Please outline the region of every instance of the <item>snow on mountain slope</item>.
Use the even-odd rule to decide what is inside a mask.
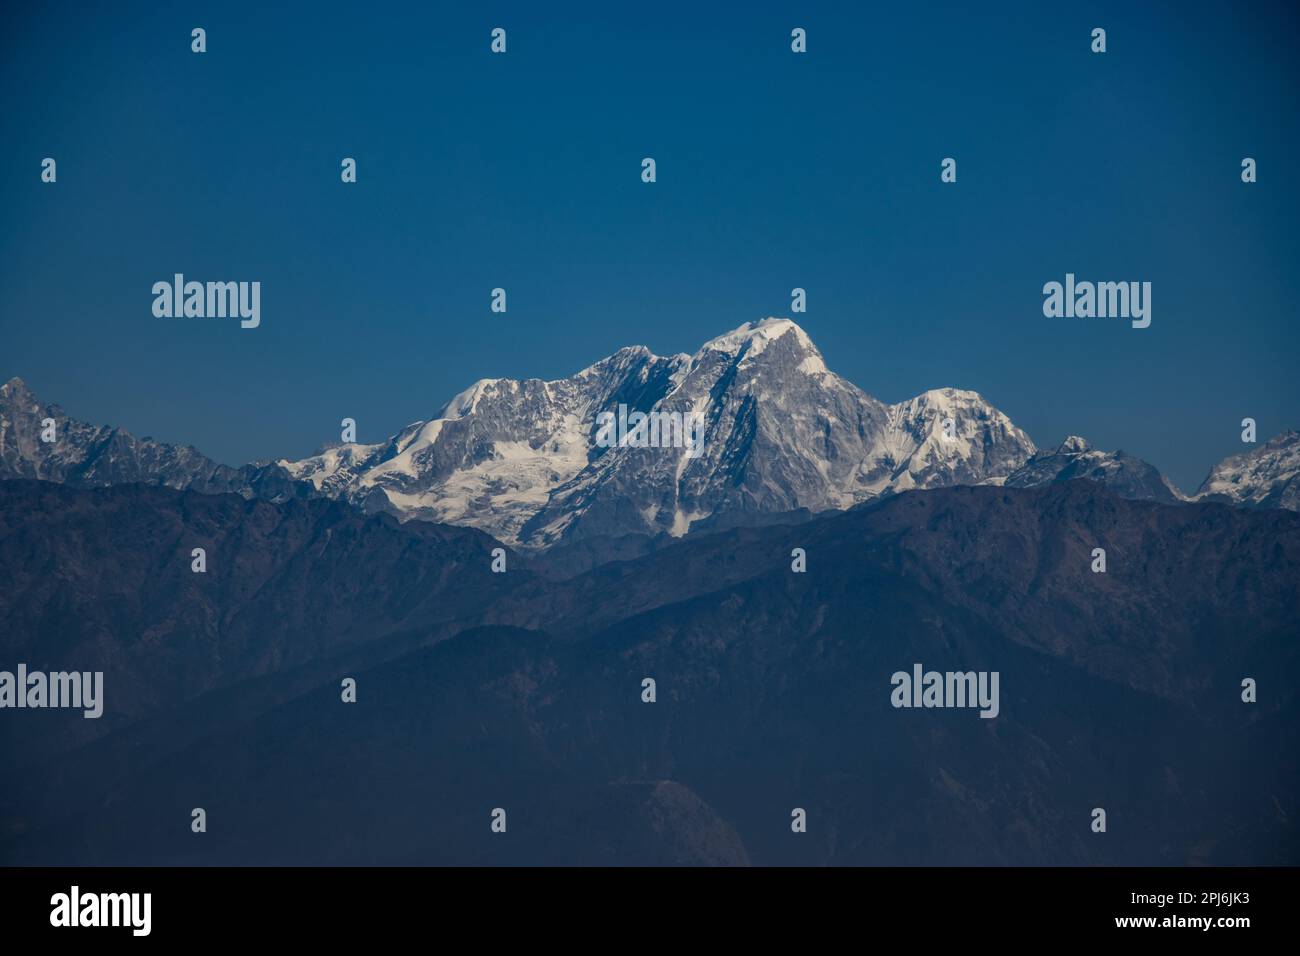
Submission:
[[[83,486],[138,482],[271,498],[328,496],[348,501],[370,512],[472,526],[520,548],[540,549],[564,542],[627,535],[682,535],[698,524],[755,523],[765,516],[844,509],[885,494],[963,484],[997,484],[1025,487],[1081,477],[1105,484],[1124,497],[1167,501],[1188,500],[1150,465],[1121,452],[1101,453],[1075,437],[1043,453],[1006,416],[975,392],[943,387],[888,406],[832,372],[804,330],[788,319],[771,318],[740,326],[703,344],[693,355],[657,356],[644,347],[627,347],[563,380],[482,379],[455,396],[431,418],[413,422],[383,442],[329,446],[309,458],[228,468],[185,446],[169,445],[68,419],[57,406],[41,404],[18,378],[0,387],[0,477],[41,478]],[[1261,448],[1216,465],[1197,497],[1252,506],[1300,508],[1300,433],[1288,432]],[[700,449],[598,443],[598,415],[641,412],[701,417],[703,441]],[[59,441],[40,442],[41,421],[56,419]]]
[[[415,422],[388,441],[374,445],[331,448],[303,461],[277,463],[295,478],[312,481],[321,493],[348,499],[368,510],[390,511],[401,517],[477,526],[504,541],[515,542],[521,526],[546,504],[553,489],[576,475],[590,463],[594,417],[602,409],[620,402],[648,409],[665,394],[680,358],[659,358],[643,348],[626,348],[569,378],[555,381],[484,379],[452,398],[432,420]]]
[[[1197,500],[1219,501],[1250,507],[1300,510],[1300,431],[1287,430],[1254,450],[1226,458],[1212,468],[1196,495]]]
[[[1172,483],[1150,464],[1121,451],[1107,452],[1094,449],[1082,438],[1071,435],[1054,450],[1040,452],[1006,478],[1004,484],[1008,487],[1031,487],[1082,478],[1106,485],[1122,497],[1174,503],[1187,499]]]
[[[53,481],[77,487],[97,487],[129,483],[160,485],[176,489],[188,488],[205,493],[235,492],[249,497],[257,495],[273,499],[302,494],[293,481],[273,466],[249,465],[237,469],[214,462],[192,447],[136,438],[121,428],[91,425],[70,418],[58,405],[42,402],[21,379],[15,377],[0,387],[0,479],[23,478]],[[52,421],[52,432],[46,432],[45,421]],[[43,441],[43,432],[55,440]]]
[[[890,425],[885,445],[889,459],[900,466],[876,491],[881,492],[995,481],[1008,475],[1037,450],[1030,438],[976,392],[945,388],[928,391],[913,399],[890,407]]]
[[[289,475],[312,482],[318,492],[346,498],[370,510],[475,526],[519,547],[539,548],[586,535],[683,534],[696,522],[719,515],[841,509],[890,491],[976,482],[1009,474],[1035,451],[1030,439],[976,393],[941,389],[896,406],[887,406],[830,371],[804,330],[786,318],[746,324],[707,342],[692,356],[657,357],[642,347],[626,348],[569,378],[555,381],[483,380],[455,397],[429,422],[416,422],[386,443],[325,451],[301,462],[279,461]],[[702,452],[694,458],[687,447],[599,446],[595,440],[599,413],[617,413],[620,404],[633,411],[703,416]],[[951,437],[945,437],[944,420],[952,418]]]
[[[562,537],[626,532],[683,534],[697,521],[723,511],[775,512],[804,507],[814,510],[846,507],[869,495],[858,472],[875,438],[884,430],[886,406],[825,370],[817,351],[801,328],[784,319],[745,325],[704,344],[694,355],[680,360],[671,389],[657,404],[640,410],[703,414],[703,452],[693,459],[686,448],[600,448],[588,467],[560,488],[523,531],[525,543],[550,544]]]

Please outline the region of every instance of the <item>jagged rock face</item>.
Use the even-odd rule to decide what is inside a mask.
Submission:
[[[1289,429],[1255,450],[1226,458],[1212,469],[1197,493],[1198,500],[1218,501],[1252,507],[1300,510],[1300,432]]]
[[[839,510],[891,491],[962,483],[1008,472],[1034,451],[1031,440],[975,393],[946,389],[889,407],[828,370],[821,356],[801,328],[789,321],[771,319],[743,327],[711,341],[679,368],[676,386],[658,407],[663,410],[702,413],[705,421],[703,453],[693,458],[683,449],[615,448],[558,491],[525,529],[526,540],[552,543],[560,538],[625,531],[682,535],[696,522],[723,514]],[[952,439],[943,437],[945,418],[953,417]]]
[[[293,480],[279,466],[251,464],[236,469],[213,461],[192,447],[136,438],[121,428],[89,425],[71,418],[57,405],[41,402],[19,378],[0,386],[0,479],[38,479],[79,487],[103,487],[122,484],[149,484],[213,494],[227,492],[276,500],[307,496],[310,488]],[[55,441],[42,441],[43,421],[53,419]]]
[[[1007,477],[1004,484],[1008,487],[1032,487],[1080,478],[1104,484],[1123,498],[1173,503],[1186,499],[1153,465],[1120,451],[1105,452],[1091,448],[1085,440],[1071,435],[1055,451],[1041,451]]]
[[[1187,500],[1153,466],[1122,452],[1104,453],[1073,437],[1053,451],[1038,453],[1029,437],[976,392],[943,388],[888,406],[832,372],[804,331],[789,319],[768,319],[739,327],[704,344],[694,355],[656,356],[644,347],[628,347],[568,378],[555,381],[484,379],[455,397],[431,419],[416,421],[384,442],[330,446],[308,459],[226,467],[190,448],[134,438],[125,431],[73,422],[56,406],[43,404],[17,379],[0,388],[0,478],[40,478],[84,487],[137,482],[271,499],[327,497],[347,501],[371,512],[474,527],[529,551],[599,540],[680,536],[694,528],[763,523],[775,515],[841,510],[898,491],[1001,482],[1019,488],[1083,478],[1104,484],[1123,497],[1169,502]],[[1289,431],[1258,450],[1217,465],[1199,495],[1246,506],[1300,509],[1300,434]],[[700,449],[601,443],[597,416],[622,408],[629,413],[677,413],[689,434],[692,413],[702,421]],[[55,418],[59,441],[40,441],[41,421]]]
[[[41,479],[82,487],[89,487],[136,482],[215,492],[237,490],[241,480],[237,471],[209,460],[193,448],[137,439],[118,428],[88,425],[69,418],[58,405],[43,403],[17,378],[0,387],[0,477]],[[44,442],[41,437],[44,420],[53,418],[56,441]]]
[[[712,341],[679,364],[670,390],[652,411],[703,415],[702,448],[695,458],[687,448],[619,447],[600,449],[590,465],[559,489],[523,531],[528,541],[552,543],[564,537],[623,532],[683,534],[695,522],[721,512],[783,512],[803,507],[813,511],[843,508],[872,494],[864,467],[887,429],[888,411],[883,404],[828,372],[810,341],[794,323],[771,321],[746,327]]]
[[[713,339],[692,356],[656,357],[643,348],[625,349],[568,379],[553,382],[485,380],[453,399],[433,421],[415,423],[386,443],[331,449],[302,462],[280,462],[287,472],[323,493],[397,515],[473,525],[512,543],[535,548],[592,536],[684,534],[697,522],[730,516],[841,509],[892,491],[966,483],[1007,475],[1035,451],[1030,438],[975,393],[946,388],[888,407],[829,370],[804,331],[787,319],[767,319]],[[598,444],[597,415],[617,412],[621,404],[631,412],[700,415],[703,423],[701,449]]]
[[[552,490],[579,475],[601,449],[593,448],[594,420],[599,411],[622,404],[648,410],[662,400],[683,357],[662,358],[636,347],[622,350],[570,378],[556,381],[482,380],[447,403],[435,419],[413,423],[388,441],[374,445],[339,446],[303,461],[278,463],[295,479],[311,482],[317,492],[351,501],[371,511],[388,511],[403,519],[415,518],[477,527],[507,541],[515,541],[522,526],[548,502]]]
[[[1006,416],[973,391],[946,388],[929,391],[911,400],[890,407],[891,433],[888,437],[886,460],[898,465],[881,491],[897,491],[982,483],[996,483],[1024,463],[1036,450],[1032,440]]]

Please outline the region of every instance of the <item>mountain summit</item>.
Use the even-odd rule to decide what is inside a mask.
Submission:
[[[1011,473],[1036,450],[1028,436],[974,392],[943,388],[890,407],[830,371],[806,332],[787,318],[748,323],[707,342],[693,355],[657,356],[641,346],[622,350],[564,380],[482,380],[447,403],[434,420],[416,422],[383,443],[333,449],[304,460],[278,462],[294,478],[372,510],[478,527],[513,545],[538,548],[581,537],[634,533],[684,535],[695,523],[806,509],[812,512],[843,509],[891,491],[974,483]],[[597,444],[597,418],[622,406],[630,412],[700,417],[703,423],[701,449]]]
[[[1069,436],[1053,451],[1041,451],[1005,479],[1004,487],[1030,487],[1082,478],[1106,485],[1122,497],[1160,501],[1172,504],[1186,499],[1183,494],[1151,465],[1122,451],[1106,452],[1092,448],[1086,440],[1077,436]]]
[[[58,405],[43,403],[20,378],[14,377],[0,387],[0,478],[27,478],[53,481],[78,486],[99,486],[128,483],[146,483],[211,492],[239,490],[245,483],[236,470],[213,462],[191,447],[161,443],[148,439],[138,439],[119,428],[89,425],[69,418]]]
[[[188,447],[135,438],[121,429],[83,424],[38,399],[17,377],[0,387],[0,478],[37,478],[83,487],[138,483],[270,499],[327,497],[349,502],[369,512],[474,527],[518,548],[537,550],[584,540],[683,535],[693,529],[765,523],[784,515],[843,510],[869,500],[907,490],[983,484],[1030,487],[1082,478],[1106,484],[1120,496],[1173,503],[1188,500],[1148,463],[1121,452],[1101,452],[1076,435],[1040,453],[1028,435],[976,392],[942,387],[889,406],[832,372],[805,330],[787,318],[749,322],[706,342],[694,353],[659,357],[643,346],[626,347],[564,379],[482,379],[448,400],[431,418],[417,420],[379,443],[330,445],[311,457],[228,468]],[[1300,433],[1288,432],[1256,450],[1217,465],[1196,497],[1246,506],[1300,509]],[[612,442],[601,432],[601,421],[634,426]],[[658,438],[662,422],[665,436],[689,433],[691,441],[641,441],[648,433]],[[56,441],[42,440],[43,422],[54,420]]]
[[[1262,508],[1284,508],[1290,510],[1300,510],[1300,431],[1288,430],[1252,451],[1226,458],[1213,468],[1198,491],[1198,499]]]

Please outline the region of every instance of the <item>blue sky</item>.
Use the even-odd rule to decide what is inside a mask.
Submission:
[[[809,290],[803,324],[833,369],[886,402],[946,384],[978,390],[1045,446],[1073,433],[1149,460],[1190,491],[1219,457],[1241,450],[1239,420],[1256,417],[1262,438],[1300,424],[1297,336],[1297,18],[1286,4],[1162,3],[973,5],[661,4],[170,4],[154,12],[139,5],[50,3],[0,12],[0,380],[16,374],[77,417],[195,446],[226,463],[310,452],[353,416],[362,441],[383,438],[481,377],[562,377],[629,343],[674,354],[754,318],[788,314],[791,287]],[[262,325],[153,317],[151,286],[178,271],[193,279],[262,281]],[[1153,324],[1044,318],[1041,287],[1069,271],[1083,279],[1151,281]],[[341,157],[358,159],[359,183],[339,182]],[[508,30],[508,54],[489,53],[489,30]],[[508,289],[508,314],[488,311],[492,287]],[[1240,182],[1241,157],[1258,159],[1259,183]],[[958,183],[939,183],[942,157],[958,159]],[[809,53],[790,53],[792,27],[807,28]],[[1108,53],[1089,52],[1092,27],[1108,29]],[[192,27],[208,30],[208,53],[190,53]],[[658,183],[640,182],[641,157],[657,159]],[[58,160],[58,183],[40,183],[40,160]]]

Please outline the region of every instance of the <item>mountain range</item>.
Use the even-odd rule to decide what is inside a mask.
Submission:
[[[255,463],[235,468],[213,462],[191,447],[135,438],[119,428],[83,424],[38,399],[19,378],[0,386],[0,478],[39,478],[86,488],[133,482],[269,499],[328,497],[348,502],[366,511],[477,528],[516,548],[532,551],[624,537],[674,539],[693,529],[762,523],[773,516],[842,510],[905,490],[986,484],[1028,487],[1080,478],[1105,484],[1123,497],[1168,502],[1207,499],[1248,507],[1300,508],[1300,433],[1292,431],[1215,466],[1196,495],[1184,496],[1152,466],[1123,452],[1100,452],[1074,436],[1047,452],[976,392],[941,387],[895,405],[885,404],[831,371],[806,333],[789,319],[765,319],[709,340],[694,355],[656,356],[644,347],[627,347],[567,378],[554,381],[483,379],[449,400],[432,418],[417,420],[382,442],[334,444],[305,459]],[[602,447],[595,441],[597,415],[621,406],[636,410],[700,415],[704,423],[703,452],[693,457],[686,448]],[[55,420],[57,441],[41,441],[42,420]]]
[[[103,717],[37,707],[0,713],[0,864],[1083,864],[1296,864],[1300,661],[1300,435],[1292,431],[1215,467],[1196,496],[1184,496],[1145,461],[1071,438],[1044,450],[975,392],[943,388],[888,406],[832,373],[801,328],[767,319],[667,359],[629,347],[562,381],[483,380],[382,443],[334,445],[308,458],[222,466],[195,450],[72,420],[13,379],[0,391],[0,667],[103,672]],[[1000,674],[1000,712],[988,721],[969,709],[901,710],[891,705],[891,674],[916,667]],[[702,452],[598,442],[596,417],[619,406],[702,417]],[[493,808],[509,812],[508,837],[488,828]],[[191,808],[207,810],[208,833],[189,830]],[[1109,814],[1105,834],[1090,829],[1096,807]],[[807,812],[807,833],[791,831],[794,809]]]

